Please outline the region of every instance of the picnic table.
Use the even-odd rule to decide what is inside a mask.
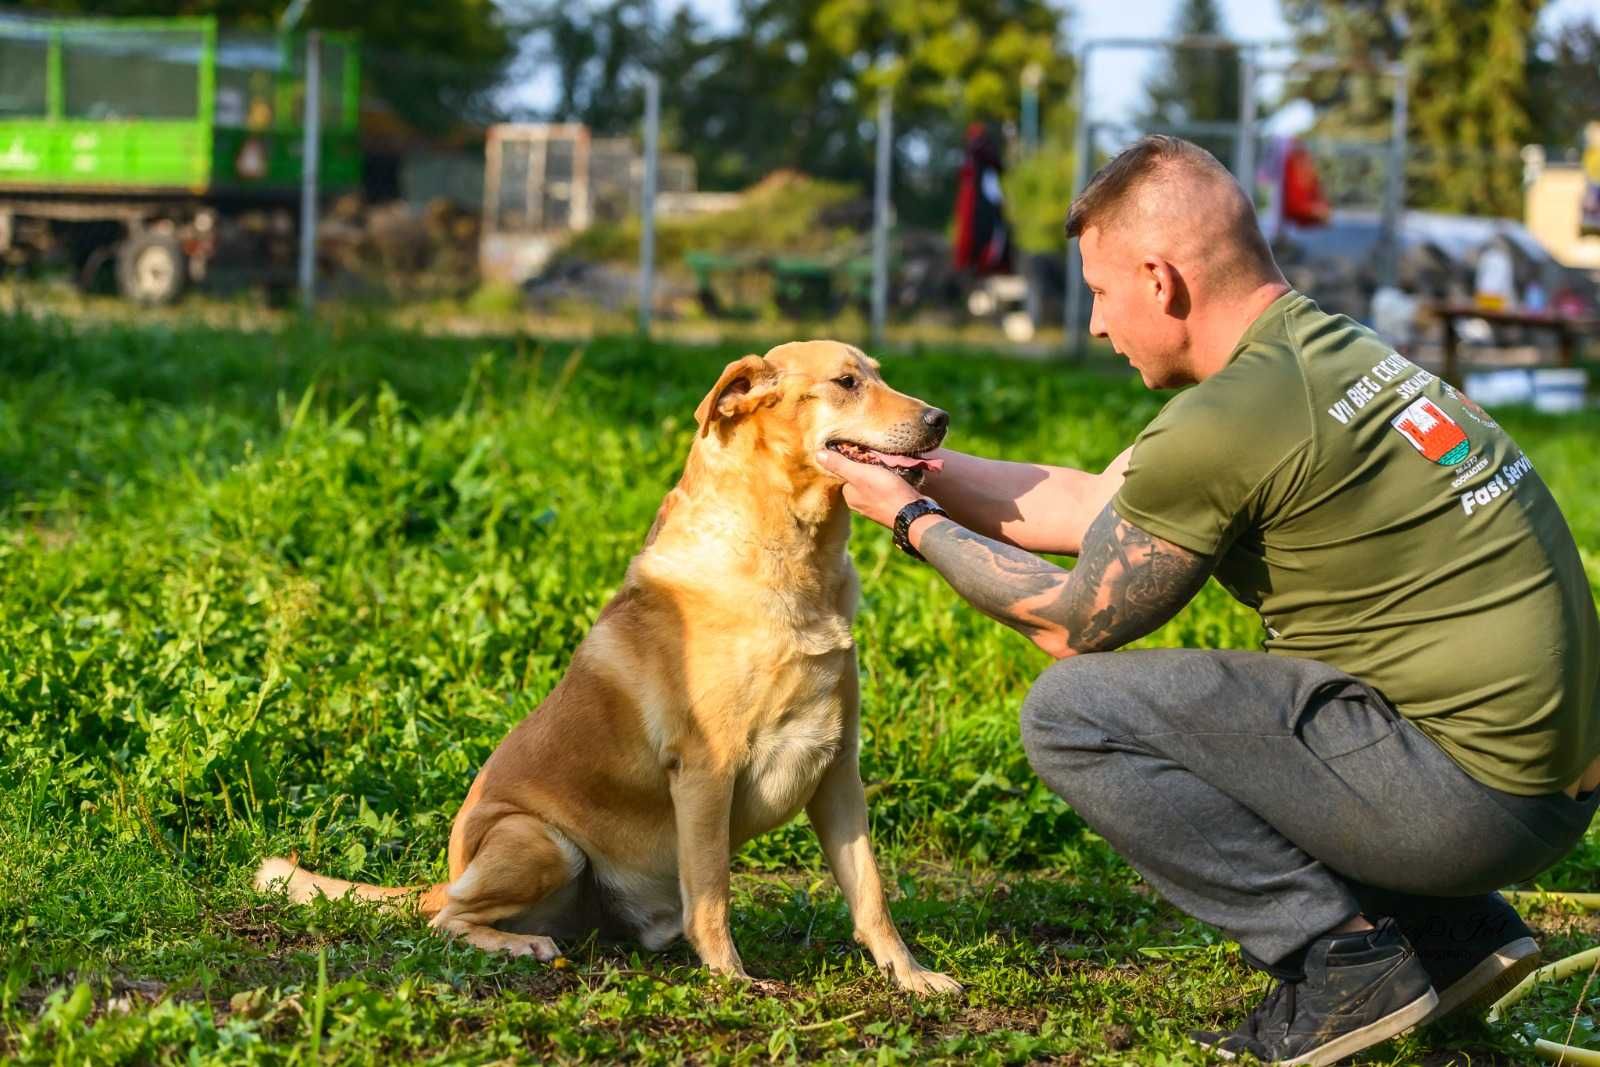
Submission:
[[[1493,324],[1514,325],[1552,332],[1556,335],[1560,366],[1572,367],[1576,360],[1578,338],[1583,334],[1600,329],[1600,320],[1574,317],[1556,312],[1509,308],[1490,309],[1471,303],[1437,303],[1429,306],[1429,311],[1442,322],[1444,333],[1443,341],[1444,355],[1442,377],[1451,384],[1460,385],[1458,340],[1454,324],[1459,320],[1477,318]]]
[[[720,317],[751,318],[758,314],[751,301],[758,288],[753,282],[755,276],[766,275],[770,280],[773,301],[784,314],[799,318],[836,315],[844,302],[853,300],[864,305],[871,299],[872,262],[868,249],[859,241],[816,255],[781,255],[761,253],[727,253],[698,250],[688,250],[684,260],[696,278],[697,296],[708,315]],[[898,267],[898,257],[891,256],[891,273]],[[724,280],[726,288],[720,293],[715,282]]]

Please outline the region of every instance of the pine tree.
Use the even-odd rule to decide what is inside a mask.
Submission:
[[[1144,128],[1161,129],[1199,122],[1234,122],[1239,118],[1241,105],[1240,57],[1237,49],[1177,48],[1169,50],[1146,88],[1147,103],[1139,119]],[[1228,36],[1216,0],[1184,0],[1171,29],[1173,36]],[[1192,133],[1189,138],[1205,147],[1225,163],[1232,162],[1233,138]]]
[[[1403,59],[1409,71],[1407,206],[1463,213],[1517,215],[1521,210],[1521,146],[1534,131],[1528,107],[1528,59],[1541,0],[1353,0],[1333,6],[1316,0],[1281,0],[1286,21],[1299,28],[1296,45],[1303,56],[1334,55],[1358,67],[1291,80],[1286,95],[1308,99],[1317,110],[1316,135],[1379,142],[1387,139],[1393,112],[1392,87],[1379,73],[1361,74],[1360,64]]]
[[[1280,0],[1285,22],[1296,29],[1297,52],[1306,57],[1333,56],[1351,64],[1339,69],[1304,72],[1289,78],[1284,96],[1308,100],[1317,111],[1313,132],[1318,136],[1383,141],[1389,137],[1393,103],[1393,83],[1376,68],[1401,56],[1405,34],[1402,4],[1396,0],[1349,0],[1333,5],[1320,0]]]
[[[1576,18],[1545,34],[1536,42],[1529,70],[1531,118],[1534,124],[1532,142],[1548,146],[1578,147],[1582,144],[1585,125],[1596,118],[1600,107],[1600,21]]]
[[[1522,210],[1520,149],[1533,130],[1527,106],[1527,58],[1540,0],[1407,0],[1412,33],[1406,56],[1411,73],[1411,130],[1416,146],[1408,173],[1409,195],[1422,204],[1450,212],[1519,216]]]

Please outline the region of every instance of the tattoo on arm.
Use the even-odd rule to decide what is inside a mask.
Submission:
[[[1077,567],[1069,572],[1025,551],[980,535],[944,519],[931,524],[921,536],[919,550],[959,593],[982,612],[1018,630],[1058,655],[1115,649],[1158,628],[1195,595],[1212,571],[1213,560],[1160,539],[1121,519],[1109,503],[1086,531]]]

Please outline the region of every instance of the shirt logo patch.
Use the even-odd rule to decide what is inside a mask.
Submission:
[[[1431,400],[1424,397],[1416,400],[1391,421],[1391,425],[1427,459],[1441,466],[1453,466],[1466,458],[1470,451],[1470,443],[1464,430]]]

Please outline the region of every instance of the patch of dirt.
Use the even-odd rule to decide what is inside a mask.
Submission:
[[[1524,918],[1542,942],[1554,936],[1568,937],[1588,941],[1600,940],[1600,912],[1571,911],[1552,906],[1532,909],[1524,913]]]
[[[40,546],[48,551],[58,550],[76,541],[78,537],[77,530],[69,528],[49,526],[35,523],[13,533],[11,539],[15,546],[24,547],[30,538],[37,540]]]

